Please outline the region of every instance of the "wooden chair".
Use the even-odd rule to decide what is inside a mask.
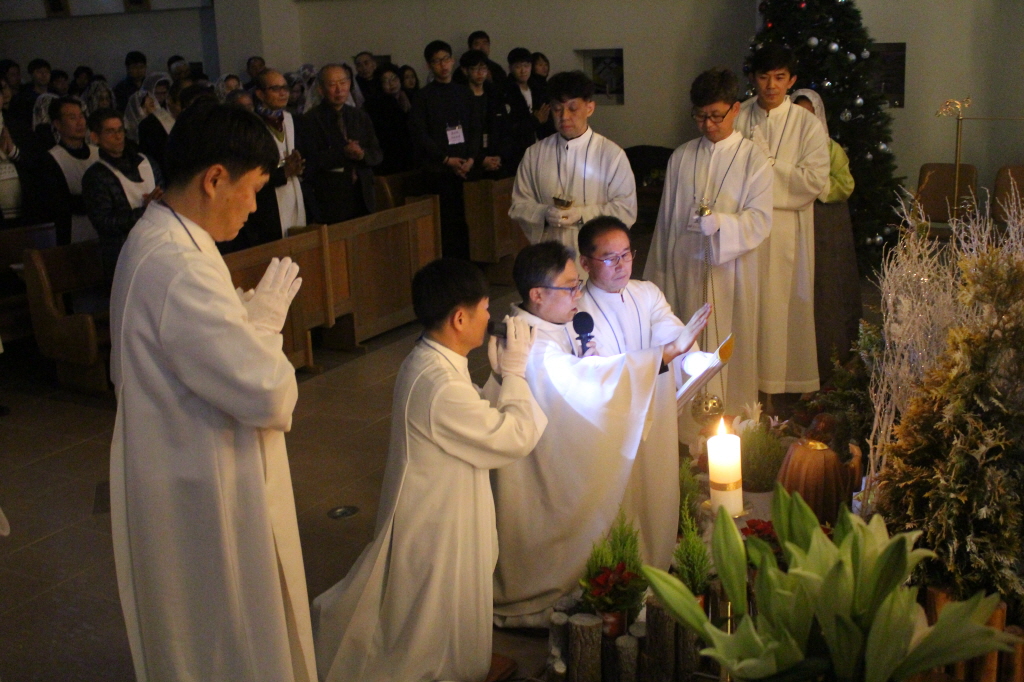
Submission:
[[[954,200],[955,175],[956,171],[955,164],[943,163],[926,163],[921,166],[917,194],[925,214],[933,222],[949,222],[953,208],[965,199],[972,201],[976,194],[978,173],[975,165],[965,164],[960,165],[959,201]]]
[[[109,312],[78,313],[68,312],[68,299],[87,292],[104,296],[109,295],[109,283],[105,280],[97,241],[90,241],[46,249],[25,249],[24,254],[24,275],[33,331],[41,354],[56,362],[58,381],[64,386],[94,392],[109,391],[108,366],[110,345]]]
[[[32,336],[32,328],[25,282],[22,276],[24,251],[29,248],[41,249],[50,248],[56,245],[54,223],[23,226],[0,230],[0,338],[4,343]]]
[[[992,216],[997,222],[1006,224],[1009,216],[1005,207],[1010,205],[1011,201],[1021,202],[1021,193],[1024,189],[1024,166],[1018,165],[1004,166],[998,170],[995,180],[993,192],[990,203]],[[1014,194],[1014,188],[1016,188],[1016,198]]]
[[[425,180],[422,171],[416,170],[385,176],[375,176],[376,211],[380,211],[404,206],[408,197],[419,196],[426,194]]]
[[[509,177],[499,180],[488,179],[464,183],[465,216],[469,230],[470,256],[473,261],[484,263],[498,263],[504,257],[516,255],[520,249],[528,243],[519,225],[509,215],[514,178]]]

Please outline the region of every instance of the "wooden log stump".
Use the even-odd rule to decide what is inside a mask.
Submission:
[[[559,658],[565,658],[568,653],[568,627],[569,615],[563,612],[556,611],[551,614],[549,626],[549,655]]]
[[[622,635],[615,640],[618,668],[618,675],[617,682],[637,682],[637,668],[639,657],[639,643],[636,637],[629,635]]]
[[[638,682],[650,682],[649,671],[652,666],[649,660],[647,652],[647,626],[645,621],[636,621],[629,628],[629,635],[635,638],[638,646],[637,667],[636,673]]]
[[[575,614],[569,618],[568,626],[569,630],[567,668],[567,681],[572,682],[601,682],[602,621],[600,617],[590,614]]]
[[[567,674],[567,667],[565,662],[561,659],[555,659],[548,668],[546,678],[550,682],[565,682]]]
[[[985,655],[968,661],[968,679],[972,682],[999,682],[999,651],[993,651]],[[1001,602],[988,620],[987,625],[1003,631],[1006,626],[1007,606],[1005,602]]]
[[[656,598],[649,598],[647,602],[647,651],[653,666],[652,674],[648,677],[654,682],[670,682],[674,679],[675,667],[676,623]]]
[[[1000,652],[999,665],[999,682],[1024,682],[1024,642],[1017,644],[1012,652]],[[1020,627],[1011,625],[1005,628],[1006,632],[1024,638],[1024,630]]]
[[[698,672],[700,667],[700,651],[703,646],[701,639],[694,633],[681,625],[676,624],[676,665],[675,682],[690,682],[693,674]]]

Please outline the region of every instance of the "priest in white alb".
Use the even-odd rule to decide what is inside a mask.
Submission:
[[[796,81],[796,63],[790,48],[767,44],[752,55],[750,62],[756,95],[742,103],[734,127],[763,151],[772,165],[774,173],[772,230],[759,255],[761,277],[758,357],[759,371],[759,390],[767,394],[813,392],[819,388],[814,312],[814,248],[813,203],[828,183],[830,160],[827,135],[815,116],[802,108],[793,106],[787,93]]]
[[[660,347],[675,342],[686,327],[673,312],[660,289],[654,283],[631,279],[634,256],[628,228],[614,216],[602,216],[585,223],[578,237],[580,262],[590,277],[576,306],[593,317],[596,355],[610,357],[628,352]],[[669,566],[678,535],[679,485],[679,437],[676,414],[677,368],[664,366],[659,373],[622,505],[627,518],[638,528],[642,556],[647,563],[660,567]]]
[[[583,223],[601,215],[614,215],[630,228],[638,218],[635,179],[625,152],[612,141],[592,130],[587,121],[595,110],[595,84],[581,71],[559,73],[550,78],[547,84],[552,117],[558,132],[529,147],[518,169],[513,189],[509,216],[517,221],[531,244],[554,239],[575,250],[578,231]]]
[[[400,369],[394,393],[391,439],[374,537],[344,579],[313,601],[319,679],[326,682],[433,682],[437,680],[484,681],[492,664],[492,576],[498,552],[494,506],[489,479],[490,470],[522,459],[532,451],[547,423],[524,378],[533,333],[524,321],[507,318],[507,339],[501,348],[492,336],[489,352],[495,374],[485,388],[490,400],[471,381],[466,354],[483,343],[489,319],[487,284],[481,272],[469,262],[445,258],[427,265],[413,278],[413,306],[426,330]]]
[[[574,251],[558,242],[550,241],[526,247],[516,257],[512,275],[523,301],[512,313],[535,329],[536,335],[525,376],[550,425],[530,456],[492,473],[500,553],[494,575],[495,624],[505,627],[546,627],[550,610],[556,601],[576,588],[593,543],[606,534],[623,505],[641,441],[649,429],[649,420],[660,416],[654,402],[661,369],[689,348],[709,317],[705,306],[670,341],[604,357],[593,354],[596,348],[583,347],[571,328],[583,285],[576,268]],[[666,511],[675,525],[679,507]],[[601,346],[616,349],[614,340]]]
[[[674,310],[681,315],[709,300],[715,308],[706,331],[705,350],[713,351],[732,333],[736,347],[732,358],[721,374],[722,398],[729,413],[737,413],[745,405],[758,402],[759,253],[772,228],[773,173],[764,152],[733,128],[739,111],[737,77],[728,70],[713,69],[699,75],[692,84],[690,94],[694,119],[703,135],[679,147],[670,158],[658,218],[644,274],[647,279],[660,287]]]

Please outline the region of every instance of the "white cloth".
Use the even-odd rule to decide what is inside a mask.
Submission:
[[[635,523],[640,532],[641,552],[645,562],[667,571],[678,534],[679,496],[679,444],[675,393],[676,387],[675,372],[667,371],[658,375],[653,402],[647,414],[646,433],[639,445],[622,506],[628,518]],[[631,280],[620,293],[610,293],[596,287],[592,279],[586,286],[577,308],[591,314],[595,323],[593,332],[598,355],[608,357],[627,352],[661,347],[677,339],[685,326],[672,311],[660,289],[650,282]]]
[[[389,454],[380,502],[375,536],[344,579],[313,601],[318,663],[321,679],[330,682],[431,682],[435,680],[484,680],[491,662],[492,575],[498,548],[488,471],[527,456],[547,424],[524,378],[505,376],[500,389],[492,379],[486,387],[497,394],[493,404],[481,398],[481,392],[471,382],[466,358],[435,342],[423,338],[403,363],[396,382]]]
[[[793,105],[788,97],[769,114],[756,105],[756,97],[743,102],[734,126],[746,137],[752,138],[759,126],[774,158],[773,209],[771,234],[759,252],[761,278],[758,355],[759,371],[759,390],[769,394],[788,392],[802,393],[817,390],[820,386],[818,377],[813,292],[814,268],[813,204],[828,182],[830,163],[827,137],[817,118],[805,109]]]
[[[129,179],[114,166],[101,158],[100,160],[115,176],[118,180],[130,205],[133,209],[142,207],[145,201],[145,195],[152,193],[156,186],[154,170],[147,156],[143,155],[138,168],[141,178],[141,182],[135,182]]]
[[[283,336],[256,332],[249,320],[211,235],[185,217],[180,220],[166,206],[152,202],[129,234],[116,266],[111,299],[111,371],[119,403],[111,449],[111,519],[119,592],[138,681],[175,680],[313,681],[316,675],[308,601],[284,432],[290,429],[297,391],[294,369],[282,350]]]
[[[624,150],[589,127],[585,134],[568,141],[559,134],[551,135],[529,147],[518,169],[513,189],[509,216],[519,223],[531,244],[549,240],[559,241],[576,251],[579,226],[553,227],[546,223],[546,213],[556,195],[573,198],[573,206],[581,209],[581,219],[584,223],[600,215],[612,215],[619,218],[629,227],[635,223],[637,216],[637,203],[635,179]]]
[[[306,226],[306,217],[300,180],[297,175],[288,179],[284,185],[275,188],[277,199],[282,232],[282,236],[287,236],[288,230],[293,227]],[[284,159],[295,150],[295,133],[294,120],[291,114],[286,111],[283,118],[284,140],[280,140],[275,136],[280,155],[280,159]]]
[[[622,504],[651,406],[662,358],[661,347],[604,357],[578,358],[579,344],[569,325],[551,324],[513,305],[512,314],[525,318],[537,331],[527,370],[527,382],[550,423],[531,456],[492,473],[500,552],[494,576],[495,623],[511,627],[530,622],[522,617],[543,612],[577,586],[593,543],[608,532]]]
[[[710,244],[711,281],[708,288],[707,301],[712,302],[711,282],[714,289],[713,311],[707,327],[707,350],[715,350],[730,333],[734,335],[735,352],[718,379],[712,381],[709,391],[718,394],[717,386],[725,386],[721,396],[729,413],[736,413],[744,404],[756,402],[758,389],[759,251],[772,228],[772,171],[767,159],[755,145],[734,131],[732,135],[716,144],[702,136],[679,147],[669,160],[659,213],[644,276],[662,289],[673,310],[685,317],[705,302],[703,283],[705,247]],[[701,200],[707,196],[713,212],[719,219],[720,229],[708,238],[689,228]]]
[[[61,169],[71,195],[80,196],[82,192],[82,179],[86,170],[99,160],[98,146],[88,145],[90,155],[85,159],[79,159],[73,156],[62,146],[57,144],[48,151],[56,161]],[[73,214],[71,241],[76,242],[84,241],[99,238],[87,215],[86,214]]]

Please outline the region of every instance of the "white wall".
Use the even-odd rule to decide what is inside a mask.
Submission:
[[[29,60],[38,57],[46,58],[55,69],[62,69],[71,74],[78,65],[87,65],[106,76],[112,85],[125,76],[124,57],[128,51],[139,50],[147,55],[150,70],[166,71],[166,58],[178,53],[191,61],[203,61],[208,73],[218,71],[215,39],[204,42],[203,23],[211,21],[213,8],[60,18],[0,23],[0,56],[13,59],[21,63],[23,78],[28,78],[25,68]]]
[[[592,0],[586,3],[573,0],[520,0],[485,2],[470,0],[318,0],[299,3],[303,50],[306,60],[318,64],[341,59],[348,60],[361,50],[390,55],[399,64],[413,64],[424,81],[426,68],[421,51],[430,40],[442,39],[452,44],[457,56],[466,49],[466,37],[475,29],[485,29],[492,38],[492,58],[504,65],[507,52],[518,45],[547,54],[554,72],[581,67],[575,49],[623,48],[625,71],[625,105],[600,105],[592,120],[594,128],[624,147],[643,143],[674,147],[697,135],[690,116],[689,86],[695,75],[712,66],[726,66],[738,70],[755,25],[754,0]]]
[[[1020,49],[1024,32],[1024,3],[1014,0],[857,0],[870,36],[878,42],[907,42],[906,108],[890,110],[894,118],[892,147],[902,176],[906,175],[906,184],[915,189],[922,162],[953,162],[955,149],[955,120],[935,117],[935,113],[946,99],[972,98],[974,104],[966,111],[968,116],[1024,116],[1024,88],[1021,84],[1024,73],[1024,50]],[[1024,164],[1024,121],[1015,123],[965,122],[963,162],[979,166],[979,185],[991,187],[997,169],[1004,164]]]

